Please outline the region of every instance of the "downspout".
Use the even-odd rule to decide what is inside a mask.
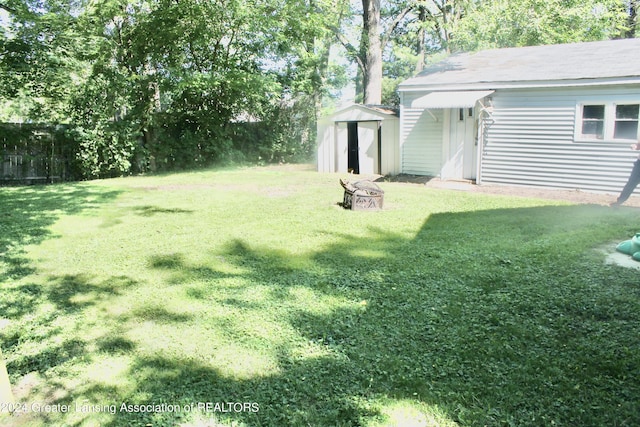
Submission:
[[[395,166],[394,174],[399,174],[404,172],[404,156],[403,158],[404,144],[403,132],[404,126],[404,107],[405,109],[404,103],[405,97],[403,91],[399,91],[399,96],[400,100],[399,104],[398,121],[398,126],[396,134],[397,142],[396,140],[397,152],[397,157]]]
[[[386,171],[385,170],[383,174],[382,161],[382,146],[383,148],[382,141],[382,120],[381,120],[377,122],[377,173],[381,175],[385,175]]]
[[[492,111],[493,113],[492,98],[487,99],[488,106],[484,106],[480,99],[478,102],[480,104],[481,108],[478,118],[478,133],[477,137],[478,145],[477,159],[476,184],[481,186],[482,182],[482,169],[484,149],[485,144],[486,130],[493,122]]]

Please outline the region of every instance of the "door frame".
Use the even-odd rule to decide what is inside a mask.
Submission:
[[[336,134],[335,143],[336,163],[336,172],[347,172],[353,168],[353,173],[357,174],[362,171],[363,159],[367,161],[365,169],[368,169],[373,161],[373,171],[368,170],[363,173],[368,173],[379,174],[382,167],[382,120],[355,120],[351,121],[343,121],[335,122]],[[371,124],[376,124],[374,128],[368,127],[372,131],[372,135],[375,140],[368,145],[363,145],[360,140],[361,134],[365,127],[359,125],[364,123]],[[352,157],[352,144],[357,144],[357,167],[353,167],[355,161]],[[375,152],[372,154],[372,147]]]
[[[359,126],[357,121],[347,122],[347,171],[351,173],[358,174],[360,173],[360,153],[359,134],[358,130]]]

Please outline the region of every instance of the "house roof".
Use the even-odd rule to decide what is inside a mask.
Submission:
[[[454,54],[443,60],[424,69],[420,74],[401,83],[400,90],[462,88],[489,89],[504,86],[523,86],[536,84],[563,83],[572,82],[577,84],[595,80],[619,80],[640,79],[640,38],[604,41],[512,48],[495,49],[469,53]]]

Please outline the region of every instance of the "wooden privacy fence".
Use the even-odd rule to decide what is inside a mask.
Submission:
[[[67,180],[68,160],[65,154],[71,151],[66,146],[70,143],[64,136],[66,127],[60,125],[32,124],[0,123],[0,183],[9,184],[23,184],[48,183]]]

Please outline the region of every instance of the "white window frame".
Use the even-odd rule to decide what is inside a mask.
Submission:
[[[636,138],[614,138],[616,120],[616,107],[619,105],[639,105],[639,112],[640,110],[640,100],[631,100],[633,101],[613,102],[594,101],[592,102],[581,102],[576,105],[576,118],[574,128],[574,140],[577,142],[625,142],[635,141],[640,138],[640,112],[639,114],[638,126]],[[595,106],[597,105],[604,106],[604,134],[602,139],[586,136],[582,134],[583,122],[583,106]]]
[[[614,103],[613,124],[613,131],[615,136],[615,126],[618,122],[622,122],[629,121],[629,122],[634,121],[636,122],[636,133],[635,138],[618,138],[619,140],[628,141],[633,140],[637,141],[640,136],[640,103]],[[624,106],[626,105],[636,105],[638,108],[638,115],[635,120],[631,119],[618,119],[617,114],[617,106]]]

